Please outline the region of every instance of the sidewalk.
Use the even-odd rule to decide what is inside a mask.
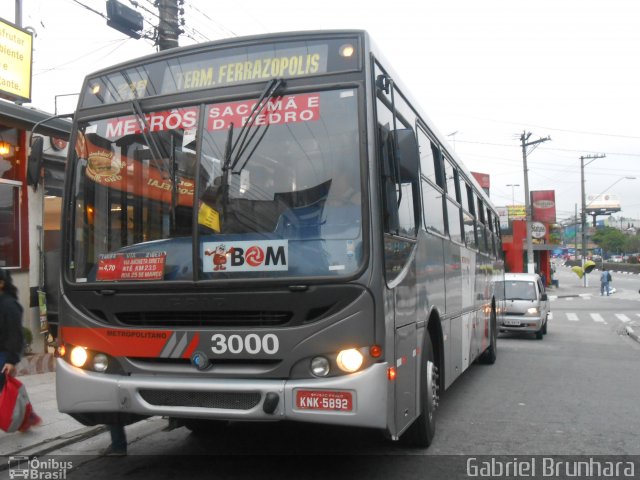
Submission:
[[[58,411],[55,389],[55,372],[48,372],[39,374],[19,375],[18,379],[25,385],[34,409],[44,422],[39,426],[31,429],[25,433],[8,433],[0,432],[0,455],[25,454],[42,454],[65,445],[97,434],[104,430],[104,426],[88,427],[84,426],[69,416]]]
[[[27,433],[7,433],[0,431],[0,457],[13,455],[38,456],[49,454],[66,455],[79,455],[86,457],[99,455],[110,443],[110,437],[106,426],[100,425],[87,427],[81,424],[68,415],[58,411],[55,386],[55,371],[45,373],[19,376],[20,381],[26,386],[32,405],[43,421],[40,426],[31,428]],[[135,445],[138,441],[166,428],[167,422],[161,417],[151,417],[126,427],[130,454],[144,454],[144,451],[137,451]],[[8,468],[8,464],[0,459],[0,473]]]
[[[26,375],[41,374],[55,371],[55,356],[51,353],[35,353],[37,354],[24,355],[17,366],[18,376],[21,377]]]

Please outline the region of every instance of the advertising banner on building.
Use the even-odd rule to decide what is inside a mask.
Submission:
[[[509,221],[518,220],[526,220],[526,205],[507,205]]]
[[[555,192],[554,190],[546,190],[544,191],[532,191],[531,194],[532,216],[532,220],[546,224],[552,224],[556,222],[556,215]]]
[[[13,101],[17,100],[29,102],[31,98],[32,56],[32,34],[0,18],[0,97]]]

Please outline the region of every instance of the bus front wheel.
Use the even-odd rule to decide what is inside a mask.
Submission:
[[[427,332],[425,342],[425,349],[422,358],[420,381],[420,402],[421,412],[414,422],[404,434],[403,439],[408,446],[418,448],[428,448],[432,442],[435,435],[435,410],[438,404],[439,398],[439,377],[438,368],[435,363],[434,358],[435,358],[431,339]]]

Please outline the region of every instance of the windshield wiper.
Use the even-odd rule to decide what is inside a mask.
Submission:
[[[253,129],[257,119],[267,106],[270,100],[278,94],[279,90],[284,84],[283,79],[273,79],[268,82],[249,115],[246,122],[241,128],[236,140],[228,153],[229,157],[224,160],[233,173],[239,173],[244,167],[264,136],[268,128],[269,124],[267,124],[261,135],[255,143],[254,147],[241,167],[238,171],[233,172],[240,159],[260,130],[259,128]]]
[[[284,84],[283,79],[273,79],[268,82],[250,113],[247,120],[240,129],[238,136],[234,143],[233,138],[234,125],[231,122],[225,146],[225,151],[222,169],[223,173],[220,187],[223,199],[223,213],[226,213],[226,204],[228,203],[229,183],[229,174],[238,174],[242,171],[260,143],[265,135],[269,125],[267,124],[263,130],[259,138],[254,142],[253,141],[261,128],[253,128],[257,119],[267,106],[270,100],[277,95],[280,89]],[[240,159],[252,142],[253,142],[253,148],[241,166],[240,170],[234,171]]]
[[[161,148],[158,144],[155,139],[150,133],[150,127],[137,98],[132,98],[131,103],[133,112],[141,126],[141,132],[151,151],[152,158],[155,162],[161,176],[165,170],[171,177],[171,169],[166,159],[166,152],[161,151]]]

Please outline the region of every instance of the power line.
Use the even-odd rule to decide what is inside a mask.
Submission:
[[[510,125],[515,125],[531,127],[548,130],[555,131],[588,135],[633,139],[640,139],[640,136],[627,135],[607,133],[576,130],[558,128],[518,122],[511,122],[503,120],[498,120],[490,118],[459,114],[452,114],[464,118],[470,118],[478,120],[488,121]]]
[[[108,20],[108,17],[101,12],[98,11],[84,4],[77,0],[71,0],[75,3],[96,14],[100,16],[106,20]]]

